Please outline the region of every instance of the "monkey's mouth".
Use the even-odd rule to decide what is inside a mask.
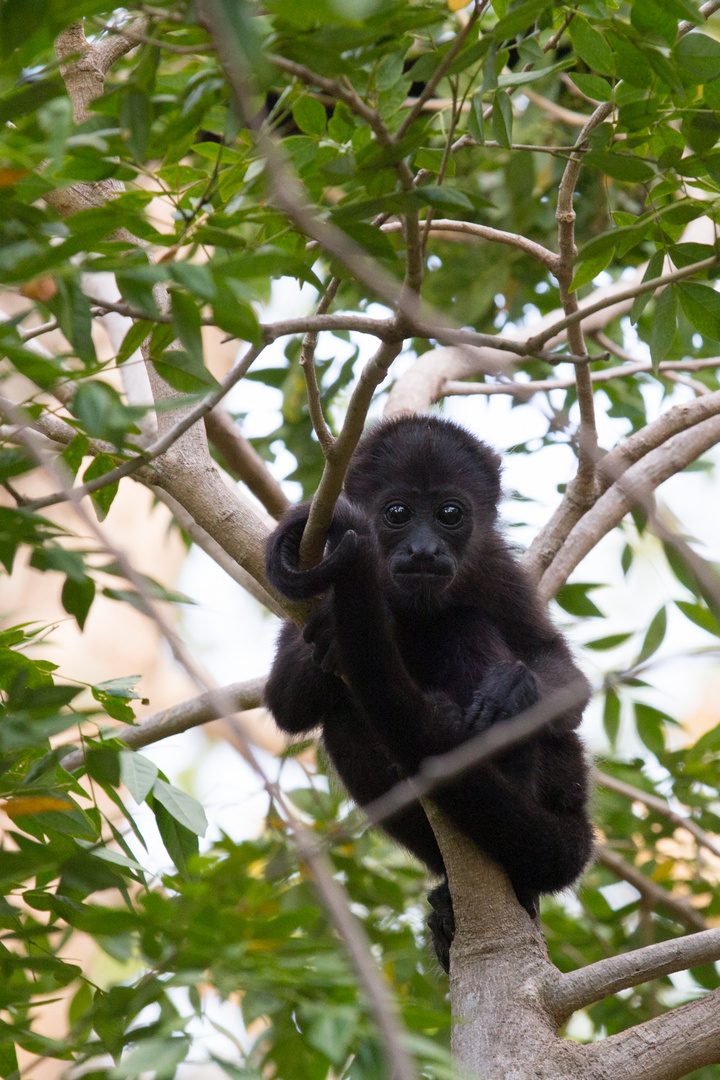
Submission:
[[[392,577],[399,586],[416,589],[424,587],[433,590],[444,589],[454,577],[454,568],[449,560],[433,560],[432,563],[420,564],[403,561],[392,568]]]

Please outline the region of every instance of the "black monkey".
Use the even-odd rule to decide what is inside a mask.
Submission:
[[[500,493],[499,459],[489,448],[452,422],[429,416],[406,416],[375,426],[359,443],[345,478],[345,497],[338,502],[323,562],[308,571],[297,570],[299,546],[309,506],[293,507],[270,538],[267,551],[267,577],[287,598],[324,597],[302,633],[289,621],[283,627],[265,698],[281,729],[291,733],[307,732],[321,723],[326,750],[350,794],[362,806],[388,790],[401,778],[415,774],[424,758],[448,751],[493,724],[517,714],[554,689],[583,681],[563,638],[552,625],[497,527],[497,505]],[[562,889],[577,878],[591,855],[592,833],[587,814],[587,770],[577,728],[587,699],[557,719],[539,734],[436,790],[432,797],[453,823],[506,869],[520,902],[534,917],[538,894]],[[388,819],[383,828],[439,875],[446,875],[442,855],[419,802]],[[429,920],[439,961],[447,971],[454,924],[447,883],[429,894],[434,911]]]

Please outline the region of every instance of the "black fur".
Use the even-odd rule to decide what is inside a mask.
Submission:
[[[459,426],[438,418],[413,416],[382,423],[363,437],[352,459],[321,565],[303,573],[297,569],[299,544],[308,513],[306,504],[290,511],[268,541],[267,570],[271,583],[290,599],[323,598],[303,634],[290,622],[284,625],[266,691],[266,701],[283,731],[300,734],[322,724],[325,748],[350,794],[362,806],[387,791],[402,777],[414,775],[424,758],[450,750],[484,729],[529,707],[543,694],[581,679],[565,641],[552,625],[497,527],[497,505],[500,493],[499,458]],[[591,854],[592,835],[587,813],[587,771],[576,729],[585,701],[526,742],[438,789],[432,797],[452,821],[506,869],[520,902],[534,916],[538,894],[562,889],[577,878]],[[442,856],[421,805],[417,804],[387,820],[383,828],[439,875],[445,874]],[[441,886],[430,895],[435,910],[429,919],[440,961],[447,971],[453,923],[449,892]]]

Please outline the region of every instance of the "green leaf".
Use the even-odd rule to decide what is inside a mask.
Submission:
[[[620,725],[621,709],[621,705],[619,697],[614,689],[610,688],[606,691],[603,715],[603,726],[607,737],[611,747],[614,751],[616,744]]]
[[[572,58],[568,58],[546,67],[539,67],[526,71],[513,72],[505,75],[498,76],[498,86],[501,88],[520,86],[528,84],[539,80],[561,70],[564,70],[572,66],[574,62]]]
[[[612,51],[602,34],[592,27],[590,23],[580,15],[576,15],[570,24],[568,30],[575,50],[580,57],[589,66],[591,70],[601,75],[613,76],[615,72],[615,62]]]
[[[606,250],[598,252],[597,254],[583,261],[578,268],[571,283],[569,291],[573,292],[590,282],[610,264],[614,254],[614,244],[608,246]]]
[[[131,325],[123,340],[117,355],[116,361],[119,365],[131,357],[141,346],[143,342],[149,335],[152,328],[152,324],[143,320],[138,320]]]
[[[191,297],[177,289],[173,289],[171,295],[171,311],[173,328],[194,365],[204,370],[204,356],[201,332],[201,315],[195,302]]]
[[[103,521],[107,515],[118,490],[119,480],[106,485],[91,493],[91,497],[99,521]],[[82,479],[83,483],[99,478],[116,467],[116,462],[107,454],[98,454],[93,460],[83,474]]]
[[[720,341],[720,295],[712,287],[694,282],[679,282],[676,287],[679,293],[682,309],[689,322],[705,337]]]
[[[654,654],[664,639],[667,627],[667,615],[665,606],[663,605],[652,620],[644,639],[642,646],[635,663],[639,663]]]
[[[497,90],[493,99],[492,118],[493,132],[496,140],[500,146],[509,149],[512,144],[512,126],[513,122],[511,101],[506,91]]]
[[[600,102],[610,101],[612,97],[613,88],[607,81],[599,76],[583,73],[575,72],[571,72],[569,76],[581,92],[591,98]]]
[[[485,144],[484,130],[483,101],[482,91],[477,91],[473,96],[471,100],[471,106],[468,124],[468,133],[473,140],[481,146]]]
[[[497,23],[492,32],[495,39],[501,41],[508,39],[525,30],[535,21],[539,14],[551,6],[552,0],[527,0],[511,11]]]
[[[174,389],[189,393],[206,391],[217,388],[218,384],[214,377],[202,363],[183,350],[166,350],[162,355],[162,359],[154,360],[154,365],[159,373]]]
[[[717,78],[720,74],[720,42],[713,38],[701,33],[693,32],[681,38],[674,47],[673,53],[676,61],[684,76],[694,83],[699,84]]]
[[[650,350],[653,369],[656,373],[660,363],[665,360],[671,350],[675,338],[677,323],[677,298],[676,287],[671,285],[665,287],[656,302],[650,340]]]
[[[299,99],[293,108],[293,118],[298,128],[306,134],[319,137],[325,134],[327,118],[325,108],[316,98],[306,94]]]
[[[152,792],[154,799],[161,803],[174,819],[185,828],[199,836],[204,836],[207,829],[207,819],[201,805],[191,796],[161,779],[157,779],[153,785]]]
[[[148,93],[136,86],[131,86],[123,96],[119,116],[120,124],[125,130],[125,135],[131,154],[135,160],[143,163],[146,159],[146,153],[151,124],[153,119],[153,109]]]
[[[84,630],[84,625],[95,595],[96,587],[92,578],[84,577],[80,583],[71,577],[67,577],[62,590],[61,601],[65,610],[76,618],[80,630]]]
[[[645,746],[654,754],[661,754],[665,748],[665,724],[675,722],[663,712],[643,703],[635,702],[634,709],[638,734]]]
[[[656,251],[651,258],[642,279],[642,283],[662,275],[664,260],[664,253],[661,251]],[[630,313],[630,320],[633,325],[637,323],[643,312],[646,306],[652,298],[652,293],[649,289],[648,291],[635,297]]]
[[[602,151],[593,150],[584,155],[583,162],[596,167],[608,176],[623,182],[632,183],[646,183],[653,179],[655,172],[652,166],[637,157],[625,154],[600,152]]]
[[[177,821],[160,802],[153,799],[153,811],[162,840],[174,864],[182,876],[188,877],[187,859],[198,854],[199,848],[197,835]]]
[[[473,204],[465,194],[457,189],[445,186],[423,185],[418,190],[417,194],[422,201],[434,206],[442,207],[444,206],[457,207],[473,210]]]
[[[213,314],[216,325],[228,333],[240,340],[259,345],[261,338],[257,317],[250,305],[237,299],[231,288],[226,284],[222,284],[217,291],[217,295],[213,303]]]
[[[688,619],[703,629],[720,638],[720,623],[710,610],[700,605],[682,601],[676,601],[676,605]]]
[[[585,643],[585,647],[599,651],[603,651],[612,649],[623,643],[633,636],[631,632],[626,632],[606,636],[601,638],[595,639]]]
[[[158,770],[154,763],[136,752],[130,751],[121,751],[119,756],[121,780],[139,806],[144,801],[158,778]]]
[[[602,587],[600,583],[573,583],[564,585],[559,591],[555,599],[564,610],[573,615],[584,617],[602,617],[602,612],[586,594],[590,591]]]

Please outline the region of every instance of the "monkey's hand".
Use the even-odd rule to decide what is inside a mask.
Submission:
[[[306,570],[298,569],[301,538],[309,516],[310,504],[304,504],[289,511],[269,538],[266,553],[266,570],[269,581],[285,596],[293,600],[305,600],[326,592],[340,577],[349,575],[355,571],[361,561],[375,559],[375,543],[369,520],[361,510],[344,499],[340,499],[337,504],[327,539],[326,555],[319,564]]]
[[[331,600],[324,598],[306,624],[303,631],[303,637],[305,641],[313,646],[312,659],[324,672],[341,676],[338,652],[335,640],[335,622]]]
[[[473,734],[479,734],[494,724],[513,717],[534,705],[540,698],[537,680],[534,673],[520,660],[497,663],[490,668],[477,691],[466,714],[466,718],[471,721]]]

